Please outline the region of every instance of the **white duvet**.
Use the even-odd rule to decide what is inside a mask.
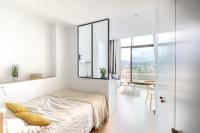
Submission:
[[[93,108],[91,104],[84,102],[76,101],[68,99],[51,96],[47,96],[45,97],[39,98],[25,104],[29,109],[31,111],[35,113],[38,113],[43,115],[50,120],[50,125],[49,125],[45,127],[34,126],[30,126],[23,122],[23,121],[16,118],[18,122],[14,122],[13,120],[5,119],[4,122],[5,127],[4,128],[5,133],[89,133],[93,127],[94,126],[93,117]],[[18,123],[18,126],[15,124]]]

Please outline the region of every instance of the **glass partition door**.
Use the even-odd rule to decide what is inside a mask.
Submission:
[[[154,51],[154,47],[142,47],[138,48],[132,48],[132,81],[137,80],[152,80],[154,79],[155,67],[155,62]]]
[[[130,80],[131,74],[131,62],[130,58],[131,54],[131,48],[122,48],[121,51],[121,76],[122,82],[130,82],[131,78]]]
[[[144,36],[140,36],[125,38],[121,39],[121,80],[127,82],[131,81],[132,82],[135,80],[154,80],[155,78],[155,59],[154,50],[153,39],[153,35],[146,35]]]
[[[92,25],[90,24],[88,25],[87,25],[79,27],[79,52],[78,56],[79,64],[79,76],[84,77],[91,77],[92,75],[91,71],[92,65],[92,58],[91,53],[92,55],[91,48],[91,39],[92,41],[91,35]]]
[[[83,78],[87,78],[108,79],[108,75],[109,73],[108,68],[109,63],[108,62],[109,49],[108,51],[109,35],[109,19],[104,19],[106,20],[102,20],[78,26],[78,76]]]
[[[103,68],[104,68],[108,70],[108,21],[101,21],[103,22],[95,23],[93,25],[93,77],[96,78],[101,78],[102,74],[101,76],[100,70]],[[105,76],[106,77],[108,77],[108,71]]]

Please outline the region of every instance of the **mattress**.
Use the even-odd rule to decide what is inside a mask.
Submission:
[[[39,98],[38,98],[31,101],[25,104],[26,107],[32,112],[40,114],[49,119],[50,123],[50,125],[44,127],[34,126],[27,125],[25,122],[17,118],[12,117],[12,119],[10,118],[4,119],[4,132],[7,133],[89,133],[94,126],[93,115],[93,108],[91,104],[84,102],[67,99],[59,97],[51,96],[47,96]]]

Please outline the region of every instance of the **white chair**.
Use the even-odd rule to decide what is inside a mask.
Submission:
[[[132,89],[132,94],[131,92],[132,95],[132,97],[135,92],[135,84],[134,84],[130,82],[121,82],[121,86],[123,87],[123,94],[126,94],[127,89],[130,88]]]
[[[150,102],[149,100],[150,105],[150,109],[152,109],[152,105],[153,97],[155,100],[155,94],[156,96],[155,90],[155,86],[153,85],[149,85],[147,88],[147,93],[145,103],[146,104],[149,97],[150,95]]]

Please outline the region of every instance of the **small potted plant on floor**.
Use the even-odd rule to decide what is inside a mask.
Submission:
[[[12,75],[13,81],[16,81],[18,77],[19,71],[19,65],[12,65]]]
[[[105,79],[106,77],[105,76],[107,72],[107,69],[105,68],[100,68],[101,78],[101,79]]]

